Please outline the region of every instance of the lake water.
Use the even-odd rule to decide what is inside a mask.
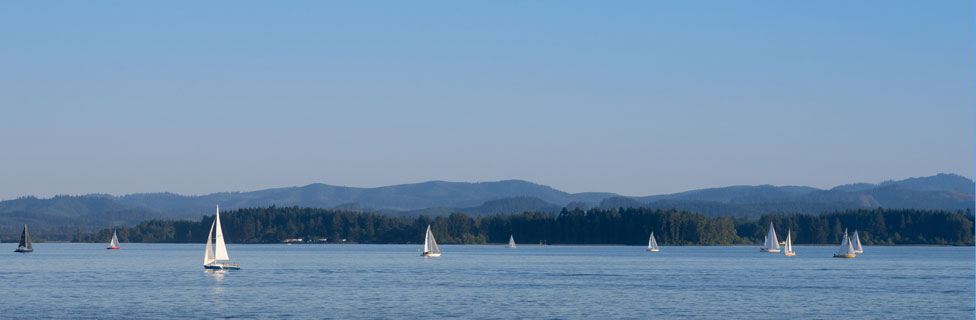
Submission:
[[[722,318],[752,319],[783,318],[974,319],[974,247],[866,247],[866,252],[853,259],[832,259],[833,247],[796,247],[797,257],[759,252],[758,247],[662,247],[661,252],[650,254],[641,247],[613,246],[521,246],[513,250],[498,246],[441,246],[443,258],[419,258],[416,245],[228,245],[230,255],[244,270],[225,272],[205,272],[202,267],[204,244],[122,244],[122,250],[104,250],[105,244],[35,244],[35,254],[13,254],[16,244],[0,244],[0,318],[171,318],[175,317],[292,318]]]

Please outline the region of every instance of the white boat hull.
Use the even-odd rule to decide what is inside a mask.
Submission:
[[[659,249],[647,249],[647,251],[652,252],[659,252]]]
[[[441,255],[441,253],[423,253],[422,256],[427,257],[440,257]]]
[[[761,248],[761,252],[778,253],[782,251],[779,249],[773,249]]]

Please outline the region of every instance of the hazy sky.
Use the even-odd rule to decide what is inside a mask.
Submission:
[[[884,1],[602,1],[364,1],[209,2],[187,1],[3,1],[0,10],[0,200],[25,195],[158,192],[193,194],[322,183],[366,187],[434,180],[463,181],[528,180],[570,192],[599,191],[644,195],[739,184],[809,185],[822,188],[856,181],[871,182],[948,172],[974,176],[974,1]]]

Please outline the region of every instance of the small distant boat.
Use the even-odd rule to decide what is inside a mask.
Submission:
[[[506,248],[516,248],[516,243],[515,243],[513,235],[510,235],[510,239]]]
[[[204,268],[210,270],[240,270],[240,267],[235,263],[229,265],[230,259],[227,252],[225,243],[223,238],[219,215],[219,205],[218,205],[215,219],[208,235],[207,244],[205,255]],[[216,229],[216,235],[213,234]]]
[[[653,232],[651,232],[649,239],[649,243],[647,248],[646,251],[653,252],[658,252],[659,248],[655,238],[653,234]]]
[[[432,233],[430,225],[428,225],[426,232],[424,246],[421,256],[428,257],[440,257],[441,253]]]
[[[113,236],[109,245],[106,249],[113,250],[115,250],[120,249],[119,242],[117,236],[117,232],[115,231],[113,231]]]
[[[784,253],[785,256],[794,256],[797,254],[792,250],[791,235],[791,230],[788,230],[788,235],[785,242]]]
[[[848,236],[847,230],[845,228],[843,239],[838,252],[834,254],[834,258],[855,258],[856,254],[850,240]]]
[[[14,252],[25,253],[30,253],[34,251],[33,249],[31,240],[28,232],[27,225],[25,224],[20,240],[18,247]]]
[[[859,254],[863,252],[863,248],[859,239],[857,230],[854,231],[852,240],[854,252]]]
[[[765,241],[763,247],[761,248],[761,252],[765,252],[776,253],[780,252],[780,245],[777,239],[774,228],[771,221],[769,227]]]

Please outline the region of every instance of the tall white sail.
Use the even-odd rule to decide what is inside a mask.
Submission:
[[[769,229],[764,243],[763,250],[769,252],[779,252],[780,248],[775,232],[772,221],[770,224]]]
[[[204,265],[209,265],[215,262],[212,240],[213,232],[217,221],[214,221],[210,230],[208,234],[206,247]]]
[[[209,233],[208,232],[207,242],[204,260],[204,268],[208,270],[241,270],[236,263],[229,264],[229,258],[223,237],[219,214],[219,207],[218,205],[216,214]]]
[[[431,249],[433,253],[441,253],[434,237],[433,233],[429,230],[428,231],[428,236],[430,237]]]
[[[516,247],[516,243],[515,243],[513,235],[510,235],[510,239],[507,247],[511,248],[515,248]]]
[[[429,224],[428,226],[425,237],[424,254],[427,255],[439,256],[440,252],[439,248],[433,235]]]
[[[431,238],[432,238],[430,229],[430,225],[429,224],[425,234],[425,240],[423,249],[423,253],[427,253],[431,252],[430,247],[430,242]]]
[[[219,206],[218,204],[215,222],[215,237],[214,244],[215,242],[214,252],[215,260],[219,261],[223,261],[230,260],[226,248],[222,233],[219,214]]]
[[[835,256],[851,256],[851,257],[855,255],[854,249],[852,245],[846,229],[845,231],[842,242],[838,251]]]
[[[784,252],[785,255],[789,255],[792,253],[793,253],[791,241],[791,231],[788,231],[788,236],[787,236],[785,245]]]
[[[863,249],[861,243],[859,239],[857,229],[853,234],[852,242],[854,251],[856,253],[863,253]]]
[[[651,232],[649,239],[648,249],[646,250],[651,251],[658,251],[659,249],[658,245],[655,238],[653,234],[653,232]]]
[[[113,236],[110,243],[109,247],[112,248],[118,248],[119,246],[119,242],[117,236],[117,232],[113,231]]]

